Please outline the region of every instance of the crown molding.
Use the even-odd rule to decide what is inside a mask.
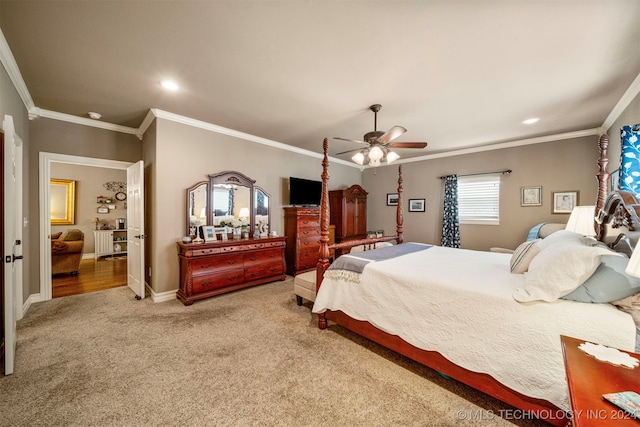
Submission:
[[[577,131],[526,139],[510,141],[506,142],[458,150],[439,153],[406,159],[398,160],[389,166],[400,163],[407,163],[455,156],[496,150],[536,144],[577,138],[596,135],[599,136],[599,128],[582,130]]]
[[[601,126],[604,130],[606,132],[620,116],[623,112],[630,104],[633,100],[640,92],[640,73],[634,80],[613,109],[609,115],[605,120]]]
[[[27,110],[31,119],[32,111],[36,110],[36,107],[25,83],[22,77],[17,64],[6,39],[0,29],[0,61],[4,66],[7,73],[15,87]]]
[[[217,133],[222,134],[257,143],[284,150],[320,159],[323,159],[323,154],[285,144],[275,141],[227,128],[176,114],[157,109],[151,109],[155,117],[183,124]],[[331,162],[353,167],[360,168],[360,165],[340,159],[335,158],[331,158]]]
[[[83,117],[53,111],[44,109],[36,109],[38,113],[34,118],[43,117],[77,124],[109,130],[138,136],[138,129],[114,124]]]

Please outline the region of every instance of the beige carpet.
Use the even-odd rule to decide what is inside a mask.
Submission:
[[[542,422],[505,420],[497,416],[510,408],[453,380],[444,379],[436,373],[335,326],[326,331],[318,330],[309,305],[296,306],[290,279],[204,300],[186,308],[178,300],[155,304],[149,298],[138,302],[126,287],[58,299],[33,305],[18,325],[17,358],[14,375],[0,378],[0,425],[5,426],[339,426],[385,426],[546,425]]]

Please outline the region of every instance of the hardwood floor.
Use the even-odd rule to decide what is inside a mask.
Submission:
[[[81,260],[79,274],[75,276],[66,274],[62,275],[57,275],[52,277],[52,297],[55,298],[93,292],[127,285],[127,257],[112,257],[114,258],[86,259]]]

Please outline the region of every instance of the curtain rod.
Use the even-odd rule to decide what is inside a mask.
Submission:
[[[470,176],[483,175],[502,174],[509,174],[513,171],[511,170],[503,170],[501,171],[488,172],[480,173],[466,174],[460,175],[456,175],[460,177],[463,176]],[[444,179],[448,176],[440,176],[439,179]]]

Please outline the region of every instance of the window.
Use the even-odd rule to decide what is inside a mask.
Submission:
[[[480,176],[463,176],[458,178],[458,205],[459,219],[461,224],[472,224],[499,225],[499,204],[500,182],[500,175],[482,175]]]

